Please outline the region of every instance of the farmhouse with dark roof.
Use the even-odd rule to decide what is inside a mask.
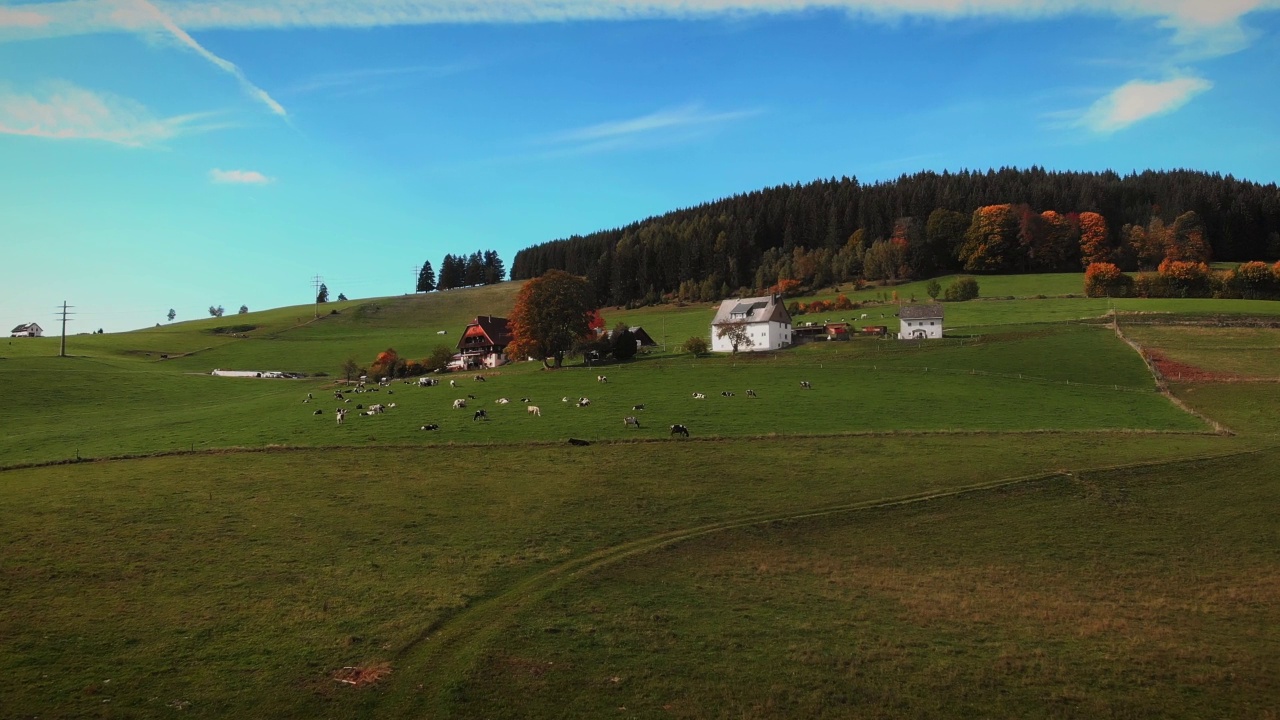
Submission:
[[[901,308],[899,315],[901,326],[899,338],[905,340],[938,339],[943,338],[943,317],[944,313],[942,304],[928,304],[924,305],[906,305]]]

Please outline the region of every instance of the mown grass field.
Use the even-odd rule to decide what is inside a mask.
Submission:
[[[56,359],[56,338],[0,345],[0,378],[9,392],[0,414],[0,584],[0,707],[5,717],[572,717],[1267,716],[1278,662],[1275,506],[1280,395],[1277,383],[1175,384],[1176,396],[1235,431],[1221,436],[1159,394],[1141,358],[1095,318],[1111,310],[1107,301],[1052,297],[1074,277],[982,279],[984,293],[1026,298],[947,304],[949,339],[927,345],[863,338],[760,356],[689,358],[669,346],[707,330],[711,307],[604,309],[607,321],[633,323],[677,341],[632,363],[543,371],[535,364],[507,365],[485,382],[355,395],[352,403],[398,403],[387,415],[333,422],[332,376],[348,356],[366,363],[389,346],[412,358],[449,343],[472,316],[507,312],[515,286],[349,302],[315,322],[310,306],[189,322],[133,333],[69,338],[70,358]],[[1144,325],[1138,341],[1194,350],[1206,366],[1267,366],[1274,330],[1226,342]],[[1202,315],[1277,316],[1280,303],[1125,301],[1124,311]],[[209,378],[212,367],[329,373],[303,381]],[[348,665],[389,667],[391,673],[369,688],[337,683],[333,673]],[[154,453],[178,454],[19,468],[21,464]],[[668,439],[667,424],[689,425],[693,439]],[[544,409],[542,419],[524,413],[523,395]],[[448,407],[465,394],[477,395],[465,413]],[[582,395],[593,404],[580,410],[559,401]],[[643,427],[626,431],[620,419],[634,413]],[[566,437],[591,439],[592,447],[568,447]],[[471,421],[478,406],[493,419]]]

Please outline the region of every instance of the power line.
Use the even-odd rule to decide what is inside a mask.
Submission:
[[[312,281],[314,286],[315,298],[315,311],[314,316],[318,319],[318,309],[320,288],[323,284],[322,277],[318,274],[314,276]]]
[[[66,357],[66,324],[68,321],[68,316],[76,314],[68,312],[68,308],[73,306],[69,306],[65,299],[60,310],[56,310],[55,315],[61,315],[61,340],[59,357]]]

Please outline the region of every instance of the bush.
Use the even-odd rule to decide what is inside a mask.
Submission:
[[[688,338],[682,345],[680,349],[684,352],[692,354],[696,357],[709,352],[709,344],[705,338],[698,336]]]
[[[1084,284],[1085,294],[1089,297],[1129,297],[1133,295],[1134,289],[1134,282],[1132,278],[1120,271],[1118,267],[1111,263],[1091,263],[1086,270]]]
[[[1228,273],[1223,280],[1224,294],[1245,299],[1275,299],[1280,296],[1280,279],[1274,269],[1261,262],[1245,262]]]
[[[1181,261],[1167,259],[1159,265],[1159,274],[1165,277],[1172,297],[1211,297],[1213,289],[1211,279],[1212,274],[1206,263],[1201,262]]]
[[[972,300],[979,296],[979,286],[976,280],[971,277],[964,277],[957,280],[947,287],[944,295],[944,299],[951,302]]]

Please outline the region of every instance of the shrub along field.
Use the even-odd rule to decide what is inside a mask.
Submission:
[[[688,335],[707,336],[710,306],[602,310],[608,323],[640,324],[669,346],[626,363],[543,372],[535,362],[508,365],[479,382],[351,395],[352,404],[397,403],[386,415],[334,421],[333,376],[349,356],[366,365],[382,349],[422,358],[479,314],[506,314],[516,286],[329,304],[318,321],[308,306],[182,323],[132,333],[68,338],[69,358],[56,358],[57,338],[0,344],[0,376],[9,395],[0,407],[0,511],[1,705],[11,717],[155,716],[406,717],[1029,715],[1223,716],[1262,713],[1276,690],[1277,541],[1264,513],[1277,502],[1276,452],[1239,453],[1275,445],[1280,392],[1275,384],[1176,384],[1176,395],[1237,433],[1220,436],[1161,396],[1140,357],[1094,319],[1109,311],[1108,301],[1060,298],[947,303],[949,338],[921,344],[858,337],[770,354],[693,358],[673,350]],[[1144,327],[1133,334],[1162,348],[1195,347],[1201,364],[1268,362],[1274,329],[1225,343]],[[1116,309],[1186,315],[1280,315],[1273,302],[1124,300]],[[330,374],[301,380],[210,378],[212,367]],[[1035,295],[1033,278],[980,278],[984,294]],[[390,670],[372,687],[353,687],[334,678],[346,665]],[[162,456],[17,468],[18,464],[182,451]],[[694,431],[690,441],[669,439],[667,425],[680,422]],[[466,411],[450,410],[452,399],[475,395]],[[525,395],[544,410],[541,419],[525,413]],[[593,440],[592,447],[567,447],[568,436]],[[624,415],[638,415],[641,429],[623,428]],[[587,409],[560,401],[589,396]]]

